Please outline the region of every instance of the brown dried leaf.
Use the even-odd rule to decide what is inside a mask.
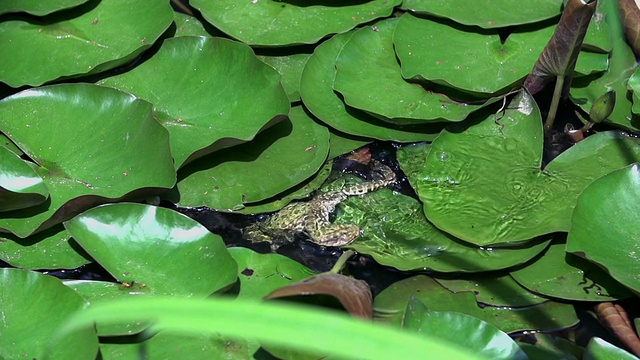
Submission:
[[[524,87],[533,95],[543,89],[546,84],[554,78],[560,76],[566,77],[564,84],[562,95],[564,97],[568,96],[568,92],[571,85],[571,80],[577,59],[591,18],[596,8],[597,0],[590,3],[586,3],[582,0],[569,0],[564,9],[559,23],[552,37],[541,54],[525,81]]]
[[[605,302],[597,305],[595,308],[599,321],[633,353],[637,356],[640,356],[640,340],[634,331],[629,318],[625,310],[620,305],[609,302]]]
[[[627,39],[636,56],[640,56],[640,8],[638,4],[635,0],[618,0],[621,15],[624,26]]]
[[[323,273],[275,290],[265,297],[265,299],[271,299],[291,296],[308,295],[328,295],[336,298],[351,315],[362,318],[371,319],[373,314],[372,295],[368,285],[364,281],[338,274],[332,273]]]

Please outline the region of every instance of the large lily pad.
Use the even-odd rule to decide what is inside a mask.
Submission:
[[[425,79],[473,93],[481,93],[490,94],[507,91],[527,76],[554,31],[554,27],[547,27],[534,31],[514,32],[502,43],[498,32],[485,34],[463,31],[432,20],[418,18],[410,14],[405,14],[399,19],[393,38],[396,52],[402,64],[402,75],[406,78]],[[477,14],[477,5],[473,5]],[[462,6],[456,3],[456,7]]]
[[[640,294],[640,229],[638,225],[638,213],[640,209],[640,165],[634,164],[630,166],[611,173],[593,182],[580,196],[571,220],[571,226],[567,242],[567,251],[576,254],[596,263],[605,269],[611,276],[636,292]]]
[[[0,347],[0,359],[40,359],[45,358],[55,360],[82,360],[95,358],[98,351],[98,340],[94,329],[84,329],[74,332],[51,344],[52,334],[56,333],[70,316],[85,307],[85,301],[74,291],[66,287],[57,279],[53,277],[34,272],[10,268],[0,268],[0,307],[2,311],[2,321],[0,321],[0,336],[2,340]]]
[[[211,233],[203,226],[184,215],[168,209],[139,204],[124,203],[105,205],[91,209],[65,223],[66,228],[83,248],[89,254],[118,280],[124,283],[141,285],[151,294],[191,296],[204,297],[231,284],[236,278],[237,266],[220,237]]]
[[[395,6],[400,4],[401,0],[384,0],[336,2],[327,6],[323,5],[307,4],[299,6],[292,2],[267,0],[259,1],[251,1],[219,0],[214,2],[202,0],[192,0],[190,4],[202,12],[203,17],[225,33],[249,45],[274,46],[297,44],[311,44],[330,34],[345,32],[360,24],[382,17],[390,16]]]
[[[562,6],[562,0],[540,0],[533,2],[524,2],[517,0],[458,0],[454,1],[442,0],[404,0],[402,7],[417,13],[429,14],[449,19],[465,25],[474,25],[484,28],[495,28],[536,22],[554,17],[560,14]]]
[[[379,320],[396,324],[401,322],[404,313],[408,302],[414,296],[421,300],[430,310],[439,311],[451,311],[470,315],[493,325],[508,333],[517,331],[530,330],[547,330],[565,328],[576,324],[578,320],[572,305],[563,303],[550,301],[532,306],[516,308],[504,307],[479,306],[472,292],[453,293],[443,287],[431,278],[424,275],[417,275],[395,283],[388,287],[375,298],[374,305],[375,313],[385,316]]]
[[[329,133],[326,127],[317,124],[305,113],[303,107],[299,106],[291,109],[289,120],[283,121],[260,133],[253,141],[214,153],[200,159],[181,169],[178,189],[180,194],[179,205],[192,207],[205,206],[219,210],[230,211],[242,209],[244,203],[256,202],[270,198],[310,178],[323,164],[327,157],[329,146]]]
[[[581,301],[612,301],[632,296],[630,292],[623,286],[608,275],[601,269],[595,265],[572,254],[565,253],[565,243],[557,243],[551,245],[539,258],[525,267],[512,272],[511,275],[518,283],[532,291],[546,296],[568,300]],[[603,238],[598,236],[598,242]]]
[[[0,46],[3,50],[0,54],[0,80],[13,87],[25,85],[39,85],[58,78],[95,73],[113,68],[132,59],[150,46],[169,26],[173,19],[173,12],[168,2],[163,0],[149,0],[142,6],[135,0],[101,1],[96,7],[93,2],[87,9],[83,6],[73,10],[76,17],[69,18],[69,14],[53,15],[46,24],[16,20],[11,20],[0,23]]]
[[[36,174],[31,164],[24,161],[7,148],[0,146],[0,212],[25,208],[43,203],[49,195],[47,188],[41,177]]]
[[[616,131],[603,132],[593,135],[575,145],[541,169],[542,151],[542,124],[539,111],[532,97],[523,91],[514,98],[505,113],[475,118],[473,123],[445,131],[434,141],[422,169],[412,181],[424,205],[427,218],[439,228],[466,241],[479,245],[510,243],[527,240],[540,235],[558,231],[567,231],[570,226],[570,217],[579,194],[596,178],[640,159],[640,140]]]
[[[427,270],[443,272],[476,272],[502,269],[524,263],[545,249],[550,240],[541,238],[519,247],[507,248],[489,248],[477,247],[462,241],[438,229],[425,218],[420,202],[408,196],[396,193],[389,189],[382,189],[362,197],[351,197],[339,205],[336,223],[355,223],[361,228],[361,234],[349,247],[361,253],[371,255],[378,263],[406,271],[417,270]]]
[[[480,108],[480,105],[468,104],[454,101],[443,94],[428,91],[419,86],[407,82],[402,78],[400,66],[397,61],[393,46],[393,36],[398,19],[394,18],[381,21],[372,26],[368,26],[357,30],[344,46],[337,57],[335,65],[337,69],[333,86],[344,98],[344,102],[348,105],[371,113],[385,120],[398,124],[420,123],[438,121],[461,121],[471,112]]]
[[[136,198],[157,193],[163,189],[171,188],[175,182],[175,172],[171,158],[168,133],[153,117],[151,104],[128,94],[112,89],[89,84],[65,84],[26,90],[0,101],[0,129],[32,159],[39,165],[36,171],[43,179],[51,194],[47,202],[31,208],[5,213],[0,217],[0,227],[22,237],[57,224],[95,205],[124,197]]]
[[[280,76],[274,69],[260,61],[246,45],[223,38],[197,37],[186,36],[165,40],[160,50],[149,60],[132,70],[121,75],[103,80],[101,84],[121,89],[153,103],[155,111],[164,115],[160,120],[170,134],[172,151],[177,169],[189,161],[218,149],[249,140],[273,119],[287,114],[289,110],[289,100],[280,83]]]
[[[333,90],[332,84],[336,72],[335,61],[344,44],[350,39],[354,32],[339,34],[318,46],[311,57],[307,62],[300,81],[300,94],[305,105],[315,116],[328,125],[342,132],[353,135],[375,138],[381,140],[389,140],[403,142],[409,142],[433,140],[443,126],[439,125],[395,125],[381,120],[362,111],[346,106],[341,99]]]

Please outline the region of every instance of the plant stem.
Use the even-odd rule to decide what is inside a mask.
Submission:
[[[348,250],[343,253],[336,262],[332,268],[329,272],[331,273],[335,273],[336,274],[340,272],[345,265],[347,260],[353,255],[355,254],[355,250]]]
[[[562,93],[565,76],[557,76],[552,100],[547,118],[545,122],[545,130],[549,130],[553,125],[557,111],[558,106]]]

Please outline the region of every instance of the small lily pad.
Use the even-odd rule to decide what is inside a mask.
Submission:
[[[98,337],[93,329],[76,330],[52,344],[51,338],[73,314],[85,308],[86,303],[75,291],[63,285],[61,281],[53,277],[35,272],[11,268],[0,268],[0,307],[2,311],[2,320],[0,324],[0,334],[2,341],[0,348],[0,357],[4,359],[40,359],[45,358],[55,360],[79,360],[94,359],[98,352]]]
[[[640,211],[640,167],[637,163],[613,172],[597,180],[584,190],[578,199],[577,204],[572,216],[566,250],[597,264],[606,270],[611,276],[637,293],[640,292],[640,229],[637,225],[638,215]]]
[[[49,195],[48,190],[41,177],[36,174],[32,165],[21,159],[8,149],[4,147],[0,146],[0,212],[25,208],[43,203]]]
[[[579,194],[593,181],[599,177],[640,159],[640,140],[616,131],[601,132],[589,137],[570,148],[541,169],[543,137],[540,113],[532,97],[523,92],[512,100],[504,114],[478,116],[467,124],[444,131],[433,143],[427,156],[411,181],[424,205],[426,216],[437,227],[463,240],[480,246],[520,242],[538,236],[558,231],[569,231],[570,217]]]
[[[550,297],[576,301],[597,301],[601,302],[612,301],[633,296],[630,292],[623,286],[608,275],[602,269],[591,263],[572,254],[565,253],[565,243],[554,243],[537,259],[525,267],[511,272],[511,276],[521,285],[534,292]],[[598,239],[603,239],[599,235]]]
[[[473,111],[479,109],[481,105],[469,104],[455,101],[442,94],[425,90],[421,87],[405,81],[402,77],[400,66],[397,61],[393,46],[393,35],[399,19],[393,18],[377,22],[371,26],[367,26],[357,30],[345,44],[334,63],[337,69],[332,87],[343,96],[345,104],[373,114],[394,124],[408,124],[449,121],[461,121]]]
[[[223,150],[199,159],[180,170],[178,188],[180,194],[179,205],[193,207],[205,206],[224,211],[233,211],[242,209],[244,203],[252,203],[268,199],[299,184],[314,175],[325,162],[329,149],[329,133],[326,127],[317,124],[307,115],[302,106],[291,108],[289,119],[281,122],[262,132],[252,141]]]
[[[176,178],[169,146],[169,134],[153,117],[151,104],[124,92],[91,84],[63,84],[25,90],[0,101],[0,129],[38,165],[36,171],[50,191],[49,200],[37,206],[6,213],[0,220],[0,227],[22,237],[58,224],[95,205],[124,198],[137,200],[146,196],[154,195],[173,186]]]
[[[391,15],[394,7],[400,4],[401,0],[375,0],[363,2],[357,1],[341,2],[331,6],[316,4],[295,5],[290,2],[265,0],[246,1],[240,2],[233,0],[218,0],[214,2],[202,0],[192,0],[190,4],[202,12],[203,17],[217,28],[229,35],[249,45],[267,46],[278,46],[298,44],[314,44],[327,35],[345,32],[360,24],[369,22],[375,19]]]
[[[148,0],[143,7],[134,0],[115,0],[89,4],[88,10],[83,5],[72,11],[75,17],[69,18],[69,14],[53,14],[45,24],[20,20],[8,20],[0,23],[0,46],[3,50],[0,54],[0,80],[13,87],[19,87],[23,85],[38,85],[63,77],[70,77],[105,71],[130,61],[152,45],[156,40],[170,25],[173,19],[173,12],[168,2],[163,0]]]
[[[513,308],[484,306],[479,307],[472,292],[453,293],[443,287],[430,277],[423,275],[418,275],[394,283],[379,294],[374,300],[374,309],[376,314],[384,314],[380,320],[396,324],[400,323],[409,301],[414,296],[421,300],[432,311],[448,311],[466,314],[485,321],[508,333],[527,330],[547,330],[565,328],[575,325],[578,321],[573,305],[551,301],[526,307]]]
[[[206,228],[186,216],[171,210],[147,205],[128,203],[103,205],[89,210],[65,223],[66,228],[83,248],[88,253],[116,279],[130,285],[137,284],[148,290],[149,294],[205,297],[216,291],[226,287],[236,280],[237,266],[220,237],[209,232]]]
[[[427,141],[433,140],[443,127],[442,125],[397,125],[386,122],[362,111],[346,106],[341,99],[334,91],[332,86],[334,77],[336,72],[335,63],[337,57],[344,44],[350,39],[354,31],[336,35],[316,48],[313,54],[306,64],[300,82],[300,93],[305,106],[324,123],[337,130],[348,134],[373,138],[381,140],[388,140],[402,142]]]
[[[170,133],[171,147],[177,168],[190,161],[221,148],[250,140],[273,119],[287,114],[289,110],[289,100],[280,83],[280,76],[274,69],[257,59],[251,48],[244,44],[221,38],[184,36],[165,40],[159,51],[150,59],[132,70],[120,75],[103,80],[100,84],[117,88],[133,94],[154,104],[154,111],[163,115],[159,120]]]

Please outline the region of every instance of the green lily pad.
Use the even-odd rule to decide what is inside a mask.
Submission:
[[[384,120],[397,124],[410,124],[443,121],[460,121],[473,111],[479,109],[482,105],[467,104],[454,101],[445,95],[426,90],[419,86],[407,82],[402,78],[400,66],[397,61],[393,46],[393,36],[398,19],[394,18],[377,22],[374,26],[367,26],[356,31],[342,48],[335,62],[336,70],[333,86],[344,98],[344,102],[348,105],[373,114]]]
[[[433,143],[431,149],[423,162],[423,167],[412,181],[420,198],[423,202],[427,218],[440,229],[464,240],[480,246],[492,244],[514,243],[552,232],[569,230],[570,216],[579,194],[594,180],[603,175],[640,159],[640,140],[615,131],[601,132],[589,137],[570,148],[541,169],[543,133],[540,113],[532,97],[523,92],[513,99],[503,114],[491,115],[476,118],[466,126],[456,127],[442,133]]]
[[[534,292],[550,297],[576,301],[612,301],[632,296],[628,290],[595,265],[572,254],[566,254],[564,243],[552,244],[539,258],[527,266],[512,272],[511,276],[521,285]]]
[[[637,215],[640,210],[640,165],[635,164],[611,173],[597,180],[584,190],[580,196],[572,216],[566,250],[594,262],[606,270],[611,276],[637,293],[640,293],[640,240],[640,231],[637,225]]]
[[[115,278],[124,283],[142,285],[150,294],[204,297],[226,287],[236,280],[237,265],[226,249],[220,237],[209,232],[206,228],[186,216],[171,210],[142,204],[124,203],[103,205],[89,210],[65,223],[66,228],[83,248],[89,254]]]
[[[300,82],[300,95],[306,107],[324,123],[337,130],[348,134],[373,138],[381,140],[388,140],[402,142],[430,141],[439,133],[443,126],[439,125],[397,125],[386,122],[357,109],[347,107],[333,90],[332,86],[334,77],[336,72],[335,63],[337,56],[344,45],[355,32],[349,32],[336,35],[316,48],[313,54],[306,64]]]
[[[173,37],[186,36],[211,36],[205,29],[202,23],[196,18],[192,16],[182,13],[178,12],[174,12],[174,22],[176,25],[176,32]]]
[[[127,286],[123,284],[101,281],[75,280],[63,281],[63,283],[78,293],[88,302],[90,306],[97,303],[104,303],[118,299],[131,296],[140,296],[150,291],[149,289],[138,284],[130,284]],[[132,321],[120,324],[104,324],[96,323],[96,329],[98,336],[113,336],[137,334],[149,326],[150,322]]]
[[[84,3],[89,0],[63,0],[51,2],[47,1],[31,0],[5,0],[0,3],[0,14],[16,12],[23,12],[38,16],[42,16],[61,10],[71,8]]]
[[[35,272],[9,268],[0,268],[0,307],[2,311],[2,320],[0,324],[0,334],[2,341],[0,348],[0,359],[38,359],[45,358],[55,360],[79,360],[94,359],[98,352],[98,339],[94,329],[84,329],[71,333],[55,342],[51,342],[52,334],[57,332],[70,316],[86,306],[85,301],[74,291],[66,287],[56,278]]]
[[[524,79],[528,74],[553,33],[554,27],[547,27],[536,31],[514,32],[502,43],[498,33],[483,34],[460,30],[432,20],[418,18],[408,13],[400,17],[393,38],[396,53],[402,65],[402,76],[409,79],[424,79],[472,93],[493,94],[506,92]],[[478,13],[477,5],[473,5],[473,13]]]
[[[165,40],[160,50],[152,58],[129,72],[104,80],[99,83],[129,92],[154,104],[154,111],[163,115],[160,120],[170,134],[171,146],[176,168],[194,159],[219,149],[250,140],[274,118],[287,114],[289,110],[289,100],[280,83],[280,75],[271,67],[258,60],[248,46],[231,40],[219,38],[185,36]]]
[[[321,169],[318,172],[299,184],[271,198],[257,202],[249,203],[245,203],[243,209],[235,210],[234,212],[245,214],[255,214],[278,211],[294,200],[304,199],[312,194],[316,190],[321,187],[324,182],[330,175],[332,170],[333,162],[330,161],[325,163]]]
[[[533,2],[523,2],[516,0],[487,0],[483,1],[473,0],[458,0],[454,2],[446,0],[404,0],[402,8],[421,14],[428,14],[449,19],[465,25],[474,25],[484,28],[495,28],[537,22],[560,15],[562,6],[562,0],[541,0]]]
[[[375,313],[383,316],[378,320],[395,324],[401,323],[408,301],[414,296],[423,302],[432,311],[448,311],[466,314],[487,322],[508,333],[527,330],[547,330],[565,328],[575,325],[578,321],[573,306],[569,304],[551,301],[526,307],[517,308],[484,306],[479,307],[472,292],[453,293],[443,287],[431,278],[424,275],[418,275],[394,283],[381,292],[375,299],[374,304]]]
[[[10,234],[0,233],[0,259],[13,266],[25,269],[73,269],[86,264],[92,261],[86,253],[80,249],[78,245],[71,241],[71,236],[60,224],[51,228],[22,239]]]
[[[496,327],[484,321],[468,315],[454,312],[442,312],[429,310],[419,299],[413,297],[409,302],[403,320],[403,328],[440,339],[444,341],[472,351],[477,354],[492,359],[517,360],[528,360],[528,358],[516,343],[505,333]]]
[[[26,90],[0,101],[0,129],[32,159],[39,165],[36,171],[50,191],[50,199],[41,205],[4,214],[0,220],[0,227],[22,237],[55,225],[95,205],[124,198],[137,199],[156,194],[164,189],[171,188],[175,183],[175,172],[171,158],[168,132],[153,119],[151,104],[120,91],[90,84],[64,84]]]
[[[204,18],[216,27],[232,37],[250,45],[269,46],[277,46],[297,44],[314,44],[327,35],[345,32],[360,24],[369,22],[375,19],[391,15],[394,7],[400,4],[401,0],[375,0],[363,2],[359,1],[340,2],[330,6],[307,4],[303,6],[298,6],[289,2],[264,0],[239,2],[232,0],[220,0],[213,2],[201,0],[192,0],[189,4],[201,11]]]
[[[347,246],[361,253],[372,256],[378,263],[404,271],[419,270],[426,270],[442,272],[476,272],[502,269],[524,263],[545,249],[550,239],[539,239],[523,246],[511,248],[490,248],[476,247],[457,239],[433,226],[425,217],[420,202],[410,197],[397,193],[389,189],[382,189],[362,197],[350,197],[339,205],[335,222],[357,224],[361,230],[360,236],[352,243]]]
[[[312,56],[308,54],[293,54],[286,56],[258,56],[259,59],[272,67],[281,74],[282,77],[281,82],[289,98],[290,102],[295,102],[300,100],[300,79],[307,60]]]
[[[472,292],[479,303],[495,306],[512,306],[519,307],[543,303],[549,299],[536,295],[520,285],[508,274],[498,275],[476,274],[478,275],[467,275],[462,277],[442,278],[434,278],[438,283],[451,291],[455,293],[466,292]]]
[[[7,148],[0,146],[0,212],[25,208],[43,203],[48,198],[49,194],[48,190],[41,177],[37,175],[30,163],[24,161]]]
[[[622,25],[618,14],[617,1],[606,1],[598,8],[602,10],[605,21],[610,27],[613,33],[613,46],[610,56],[609,71],[596,76],[574,79],[570,92],[572,100],[588,113],[594,101],[610,90],[615,90],[617,95],[615,107],[613,113],[607,118],[612,124],[628,129],[637,130],[640,126],[640,121],[637,115],[632,115],[632,104],[626,85],[627,81],[637,67],[635,56],[626,41]]]
[[[238,264],[238,277],[240,280],[240,291],[237,298],[253,299],[260,301],[268,294],[277,289],[305,279],[315,275],[314,272],[303,265],[282,255],[273,253],[269,254],[261,254],[247,248],[241,247],[229,248],[229,252]]]
[[[104,71],[126,63],[151,46],[173,21],[173,12],[168,2],[161,0],[150,0],[142,7],[134,0],[101,1],[97,6],[86,8],[82,6],[72,11],[76,17],[69,18],[69,14],[53,14],[45,24],[28,22],[20,20],[10,20],[0,23],[0,46],[3,50],[0,54],[0,81],[14,87],[26,85],[38,85],[63,77],[71,77]]]
[[[251,142],[220,151],[202,158],[181,169],[179,175],[181,179],[178,184],[180,206],[196,207],[205,206],[224,211],[232,211],[242,209],[244,203],[258,202],[272,197],[304,181],[316,173],[326,160],[329,149],[329,134],[326,128],[315,123],[304,111],[303,107],[299,106],[291,109],[289,120],[283,121],[262,132]]]

